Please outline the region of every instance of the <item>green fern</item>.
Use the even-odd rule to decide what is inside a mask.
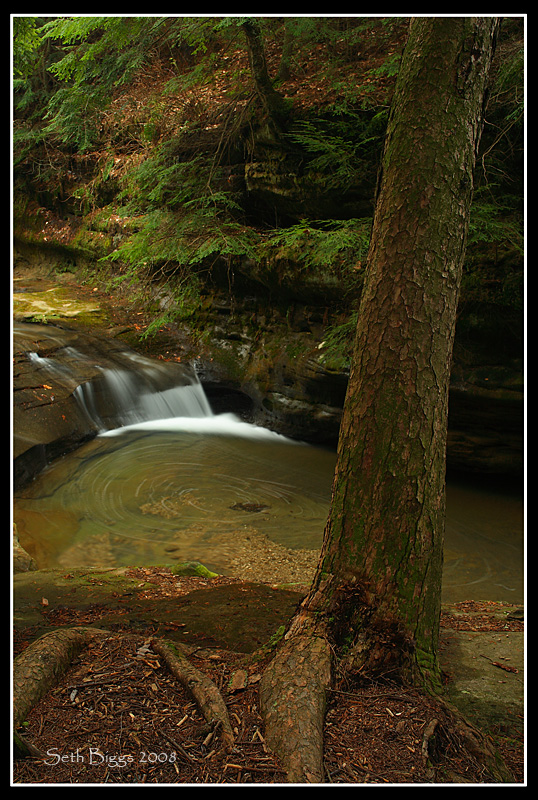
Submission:
[[[327,268],[334,271],[345,272],[350,275],[365,258],[368,250],[371,223],[371,219],[353,219],[342,221],[313,221],[303,220],[299,223],[288,228],[278,230],[268,238],[264,246],[274,259],[283,258],[295,262],[304,269],[312,271],[321,268]]]
[[[321,354],[319,360],[327,369],[338,371],[348,368],[350,364],[352,355],[358,318],[358,311],[352,311],[342,322],[330,324],[325,331],[324,341],[320,345]]]
[[[492,187],[488,186],[487,190],[477,190],[471,209],[468,234],[468,244],[491,243],[507,243],[522,255],[524,251],[524,237],[523,224],[519,214],[507,204],[503,205],[500,201],[493,202],[491,191]]]
[[[355,183],[360,182],[366,170],[371,170],[371,164],[376,162],[376,155],[381,147],[386,125],[386,114],[380,113],[374,115],[348,114],[345,118],[329,120],[314,119],[298,121],[288,137],[309,154],[308,169],[323,173],[328,187],[344,191]]]

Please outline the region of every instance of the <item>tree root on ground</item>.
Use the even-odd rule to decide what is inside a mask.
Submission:
[[[85,627],[74,627],[45,634],[31,644],[15,658],[13,668],[13,721],[15,758],[29,755],[42,756],[17,731],[30,711],[46,693],[55,686],[77,655],[96,638],[110,635],[110,632],[102,629]],[[233,745],[234,737],[226,706],[221,694],[216,685],[206,676],[194,667],[178,647],[154,638],[151,643],[152,650],[161,657],[174,677],[189,691],[205,719],[212,727],[214,734],[218,730],[224,747],[229,748]]]
[[[15,658],[13,669],[13,712],[14,752],[17,757],[28,755],[40,755],[15,731],[25,719],[28,713],[51,688],[56,684],[78,653],[97,637],[105,635],[109,632],[98,629],[82,627],[75,627],[65,630],[56,630],[41,636]]]
[[[265,738],[287,772],[287,780],[291,783],[322,783],[326,781],[323,768],[323,749],[326,695],[331,688],[332,670],[335,660],[328,641],[322,634],[314,635],[310,632],[290,635],[265,669],[260,686],[260,705],[265,724]],[[464,752],[474,761],[485,782],[500,783],[512,783],[513,777],[487,737],[464,718],[460,712],[441,697],[428,695],[428,709],[434,715],[424,730],[420,756],[430,768],[431,775],[444,774],[445,751]],[[450,777],[451,782],[466,782],[466,778],[453,772]],[[360,687],[353,693],[360,697]]]
[[[260,710],[265,723],[264,740],[278,758],[289,783],[302,784],[331,782],[334,774],[324,775],[324,743],[326,699],[330,692],[338,691],[330,685],[336,671],[336,654],[321,629],[307,626],[305,630],[296,631],[284,639],[263,672],[259,687]],[[426,703],[421,706],[420,691],[401,683],[400,690],[412,693],[425,721],[416,757],[428,768],[432,782],[439,776],[446,782],[468,782],[467,774],[478,775],[481,783],[510,783],[514,780],[487,737],[467,721],[460,712],[440,697],[422,696]],[[75,627],[49,633],[34,642],[14,660],[14,712],[15,758],[31,755],[44,757],[16,733],[33,707],[57,683],[81,650],[99,637],[112,636],[111,632],[95,628]],[[213,681],[193,666],[180,646],[154,637],[150,647],[173,675],[188,690],[211,729],[212,742],[219,736],[222,752],[228,752],[234,744],[234,735],[223,696]],[[360,698],[362,685],[366,691],[368,684],[354,685],[353,696]]]
[[[453,741],[457,741],[460,747],[464,749],[471,755],[483,766],[485,779],[495,783],[510,783],[514,780],[512,775],[507,767],[487,736],[481,731],[470,723],[458,709],[442,697],[436,697],[435,700],[443,717],[443,726],[445,735]]]
[[[260,685],[260,705],[266,728],[265,733],[267,743],[279,757],[286,771],[290,783],[323,783],[323,732],[327,690],[329,686],[331,673],[331,657],[329,645],[324,637],[303,635],[292,638],[285,642],[264,671]]]
[[[69,629],[52,631],[37,639],[15,658],[13,669],[13,727],[17,728],[21,725],[31,708],[56,684],[78,653],[94,639],[110,633],[101,629],[82,627],[74,627]]]
[[[224,700],[217,686],[205,675],[193,666],[178,646],[166,643],[162,640],[153,639],[151,643],[152,650],[162,657],[171,673],[192,695],[205,719],[215,729],[219,729],[224,748],[232,748],[234,741],[234,735]]]

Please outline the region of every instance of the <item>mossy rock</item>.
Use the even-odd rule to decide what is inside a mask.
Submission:
[[[170,567],[172,574],[176,576],[193,576],[205,578],[213,578],[218,577],[218,574],[210,571],[202,564],[196,561],[178,563]]]

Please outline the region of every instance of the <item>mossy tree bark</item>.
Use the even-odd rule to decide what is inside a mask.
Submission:
[[[396,86],[386,138],[364,288],[361,299],[353,362],[342,421],[332,499],[318,570],[310,590],[287,633],[283,651],[267,669],[262,688],[266,716],[271,720],[307,717],[311,711],[290,700],[288,685],[301,679],[284,668],[305,637],[325,638],[336,658],[336,677],[389,675],[431,689],[441,685],[437,651],[439,626],[445,509],[445,460],[449,380],[456,315],[472,193],[475,156],[480,137],[487,82],[498,25],[496,18],[413,18]],[[269,723],[268,739],[280,748],[283,758],[291,762],[278,743],[282,722]],[[295,768],[290,777],[297,782],[313,779]],[[277,711],[278,694],[288,699]]]

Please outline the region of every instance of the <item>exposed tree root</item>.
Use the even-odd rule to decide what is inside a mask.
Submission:
[[[94,639],[108,632],[98,629],[82,627],[69,628],[71,629],[53,631],[42,636],[15,658],[13,669],[13,709],[14,753],[17,758],[29,755],[42,755],[15,731],[22,723],[33,706],[56,684],[78,653]]]
[[[437,697],[436,701],[440,710],[444,717],[444,725],[445,731],[453,740],[457,739],[462,747],[476,759],[483,767],[486,778],[495,783],[506,783],[513,782],[513,777],[504,762],[487,737],[467,720],[456,708],[441,697]]]
[[[234,742],[234,737],[226,706],[221,694],[216,685],[206,676],[194,667],[177,645],[170,645],[161,640],[153,639],[151,645],[153,651],[162,657],[174,677],[191,693],[206,721],[216,729],[218,726],[224,748],[230,748]]]
[[[323,738],[325,715],[325,698],[336,673],[342,676],[327,638],[322,635],[299,631],[287,639],[265,670],[260,687],[260,700],[266,739],[287,772],[287,780],[291,783],[325,782],[323,770]],[[425,728],[419,757],[431,768],[432,777],[443,762],[446,749],[465,752],[478,766],[484,777],[484,782],[501,783],[513,782],[513,777],[485,735],[468,722],[459,711],[440,697],[427,695],[429,699],[428,706],[434,715]],[[451,780],[465,783],[465,777],[453,773]],[[358,696],[361,690],[359,686],[353,692]]]
[[[36,640],[14,660],[13,675],[13,706],[14,756],[41,755],[16,732],[30,711],[48,691],[53,688],[81,650],[97,637],[110,635],[108,631],[96,628],[75,627],[48,633]],[[190,692],[207,722],[212,726],[214,733],[218,728],[224,748],[233,746],[234,737],[226,706],[221,694],[215,684],[192,665],[180,649],[154,638],[151,645],[154,652],[161,656],[174,677]]]
[[[108,632],[100,629],[83,627],[75,627],[67,629],[54,631],[41,636],[15,658],[13,669],[13,725],[16,729],[24,720],[29,711],[57,682],[79,652],[98,636],[105,636]]]
[[[331,673],[331,652],[326,637],[319,635],[311,635],[306,631],[287,639],[264,671],[260,686],[260,705],[265,724],[266,741],[280,759],[287,772],[288,781],[292,783],[320,783],[324,781],[323,766],[323,731],[326,703],[326,692],[330,685]]]
[[[289,783],[323,783],[333,778],[324,774],[324,741],[326,700],[335,676],[340,674],[336,653],[321,625],[303,617],[299,627],[292,627],[263,673],[259,688],[260,709],[265,723],[265,741],[277,756]],[[425,722],[416,756],[431,774],[433,783],[438,775],[445,782],[467,782],[466,769],[458,770],[460,755],[462,764],[472,765],[472,775],[480,775],[482,783],[513,783],[513,778],[487,738],[442,698],[427,696],[423,714]],[[77,627],[49,633],[37,640],[14,660],[14,726],[20,726],[32,708],[58,681],[80,651],[99,636],[111,636],[110,632],[93,628]],[[234,745],[234,734],[223,697],[214,682],[193,666],[180,647],[159,639],[152,639],[151,648],[162,660],[171,673],[190,693],[215,736],[219,734],[223,752]],[[15,756],[44,756],[18,736],[15,731]],[[362,687],[355,684],[353,695],[360,698]],[[417,697],[419,691],[406,687]],[[401,691],[405,694],[406,685],[401,684]],[[368,688],[361,684],[367,697]]]

